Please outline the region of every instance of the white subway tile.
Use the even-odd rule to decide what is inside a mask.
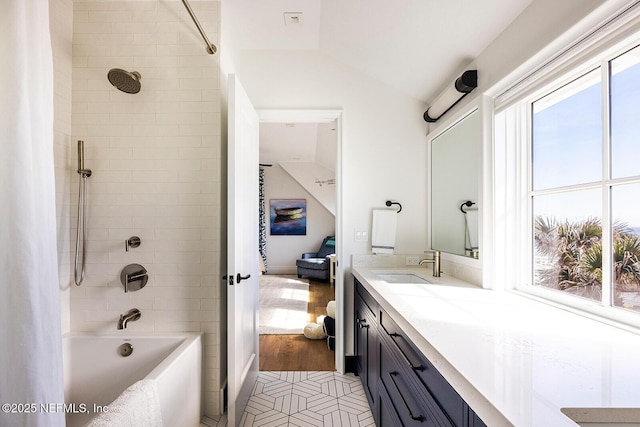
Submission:
[[[148,125],[142,124],[144,125],[138,125],[132,130],[134,131],[127,136],[143,136],[150,137],[155,136],[159,137],[166,136],[180,136],[180,125],[171,124],[167,125],[163,124],[158,124]]]
[[[170,322],[162,320],[156,320],[155,323],[156,330],[165,332],[196,332],[200,330],[200,322]]]
[[[77,44],[73,44],[73,55],[78,57],[101,56],[110,56],[111,54],[109,46],[100,46],[85,44]]]
[[[136,194],[132,201],[130,203],[135,206],[152,206],[162,208],[166,206],[170,206],[174,205],[178,203],[178,195],[174,194]]]
[[[156,182],[167,183],[176,181],[177,171],[133,171],[131,177],[130,182],[147,183],[152,182]]]
[[[169,298],[161,298],[155,297],[153,303],[153,310],[176,310],[180,311],[185,310],[200,310],[200,299]]]
[[[198,102],[202,100],[202,92],[195,90],[159,90],[156,95],[157,101],[162,102],[189,102],[198,101]]]
[[[100,124],[108,122],[109,118],[109,114],[89,113],[74,113],[72,119],[76,123],[80,125],[84,124],[91,125]]]
[[[79,33],[81,34],[74,33],[73,38],[73,44],[86,44],[98,47],[99,46],[109,46],[113,44],[125,44],[134,42],[134,34],[112,33],[104,34],[106,33]]]
[[[100,34],[111,33],[112,31],[111,23],[82,22],[74,22],[73,29],[74,35],[79,34]]]
[[[90,254],[93,258],[87,269],[86,286],[70,291],[71,330],[114,332],[118,316],[135,305],[143,310],[143,319],[130,324],[126,332],[206,330],[206,389],[207,412],[218,411],[220,380],[220,253],[221,137],[218,58],[205,54],[202,42],[181,2],[129,1],[108,2],[76,0],[73,5],[76,15],[73,38],[73,88],[60,82],[56,87],[56,98],[62,98],[66,92],[74,104],[71,108],[56,106],[56,114],[67,113],[71,137],[56,156],[69,158],[57,166],[56,174],[67,174],[75,169],[75,139],[85,139],[86,159],[95,174],[91,183]],[[142,73],[142,91],[136,95],[124,94],[109,85],[106,75],[110,68],[121,68]],[[150,275],[149,284],[139,292],[124,294],[119,275],[122,268],[130,262],[143,262]],[[219,3],[192,1],[192,5],[213,43],[218,39]],[[69,181],[59,180],[61,191],[71,190],[65,202],[71,212],[68,220],[74,223],[78,178],[72,174]],[[142,247],[125,253],[122,240],[137,234],[144,240]],[[55,67],[56,76],[70,75],[71,70]],[[71,244],[66,244],[64,256],[71,261]],[[53,40],[54,51],[59,43]]]
[[[88,18],[89,22],[98,23],[107,23],[105,22],[119,23],[132,22],[132,14],[127,11],[88,11]]]
[[[73,90],[72,102],[109,102],[109,91],[104,91],[78,90]]]
[[[105,79],[106,77],[106,73],[112,68],[116,68],[129,69],[133,67],[134,63],[134,58],[130,56],[119,55],[117,56],[111,55],[113,56],[98,57],[100,56],[91,56],[87,57],[87,67],[103,68],[105,73]]]
[[[198,125],[202,124],[202,118],[201,113],[177,112],[173,113],[156,113],[156,119],[158,123],[172,124],[176,124],[181,126]]]
[[[155,33],[159,31],[157,23],[153,22],[139,22],[114,22],[110,24],[113,33],[120,34],[124,34]]]
[[[125,252],[124,247],[124,243],[117,242],[112,242],[111,247],[111,252],[109,252],[108,263],[117,264],[124,266],[131,263],[145,264],[154,263],[154,255],[151,253],[146,253],[139,251],[133,252],[133,249],[128,252]]]

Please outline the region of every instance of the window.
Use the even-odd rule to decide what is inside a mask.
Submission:
[[[603,57],[590,69],[568,82],[552,86],[526,102],[530,127],[528,146],[528,196],[531,257],[531,276],[528,281],[530,286],[550,292],[562,293],[576,300],[591,301],[606,307],[640,313],[640,114],[640,46],[613,57]]]

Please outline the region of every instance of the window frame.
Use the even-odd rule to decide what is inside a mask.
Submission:
[[[510,196],[515,203],[505,203],[505,207],[511,211],[506,225],[517,233],[503,232],[507,245],[504,255],[505,271],[504,275],[496,275],[496,279],[507,280],[505,288],[551,303],[580,314],[593,315],[600,319],[634,327],[640,327],[640,313],[626,310],[613,304],[614,283],[613,278],[612,206],[612,194],[616,186],[640,182],[640,174],[631,177],[613,178],[611,172],[612,155],[611,150],[610,89],[611,61],[640,45],[640,28],[636,28],[632,34],[621,38],[619,34],[604,36],[597,49],[581,53],[578,64],[572,57],[571,66],[565,65],[558,70],[551,70],[538,76],[536,90],[529,90],[517,101],[495,113],[496,153],[510,150],[501,146],[509,141],[515,145],[510,154],[511,160],[515,160],[516,166],[509,171],[509,167],[495,171],[497,175],[505,175],[514,179],[516,183],[504,195],[508,200]],[[588,188],[600,188],[602,196],[601,204],[602,246],[603,250],[602,271],[602,297],[601,301],[591,300],[533,284],[534,260],[534,234],[533,201],[535,196],[573,191]],[[533,190],[533,165],[532,161],[533,125],[533,106],[534,102],[579,78],[588,72],[600,68],[602,131],[601,143],[602,157],[602,173],[600,181]],[[499,269],[499,259],[492,268]],[[494,222],[494,231],[500,226]],[[502,160],[496,158],[494,164]]]

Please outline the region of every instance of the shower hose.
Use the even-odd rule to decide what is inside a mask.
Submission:
[[[86,223],[86,205],[88,177],[86,174],[81,173],[79,181],[78,204],[78,219],[76,239],[74,270],[74,279],[77,286],[81,285],[83,281],[85,273],[86,243],[87,234]]]

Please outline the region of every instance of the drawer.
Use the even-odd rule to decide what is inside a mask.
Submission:
[[[380,344],[380,380],[378,388],[382,386],[388,395],[392,406],[403,426],[440,427],[452,427],[451,423],[430,395],[418,381],[412,371],[408,369],[406,363],[395,356],[393,346],[385,339],[381,339]]]
[[[375,419],[377,420],[376,427],[404,427],[395,408],[384,386],[380,380],[378,380],[377,390],[378,390],[378,409]]]
[[[418,379],[420,384],[425,387],[429,394],[454,425],[464,426],[467,416],[467,406],[464,401],[447,381],[421,353],[408,338],[393,319],[389,317],[387,313],[381,310],[379,322],[381,327],[380,332],[391,347],[396,355],[404,361],[407,368]]]

